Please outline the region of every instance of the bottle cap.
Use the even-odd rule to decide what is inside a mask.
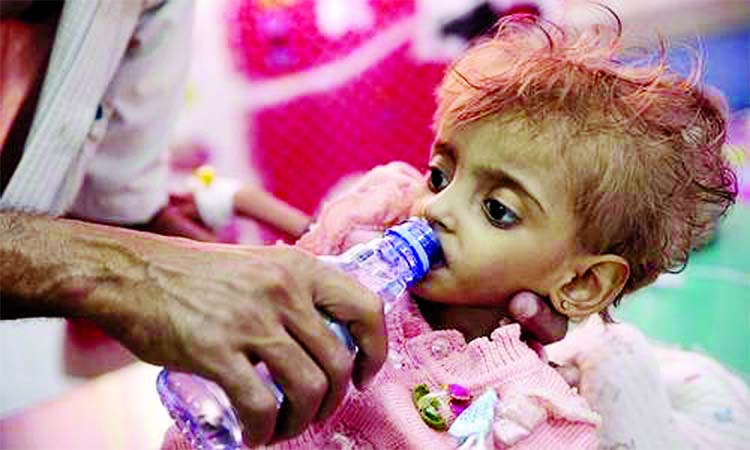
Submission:
[[[418,280],[424,277],[432,265],[442,260],[442,250],[436,234],[432,228],[426,220],[421,218],[411,218],[400,224],[390,228],[385,231],[385,236],[394,235],[399,237],[405,241],[417,257],[419,266],[415,268],[414,278]]]

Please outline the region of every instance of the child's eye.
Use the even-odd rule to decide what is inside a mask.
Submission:
[[[429,188],[434,192],[438,192],[444,189],[449,183],[448,178],[443,171],[435,167],[431,167],[429,176],[428,181]]]
[[[483,207],[487,217],[493,225],[505,228],[511,227],[519,222],[519,218],[520,217],[498,200],[490,198],[483,201]]]

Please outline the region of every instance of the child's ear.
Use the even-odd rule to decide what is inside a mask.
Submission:
[[[598,255],[583,258],[575,262],[575,272],[561,282],[559,286],[550,292],[550,298],[557,311],[573,319],[578,319],[604,310],[616,297],[623,289],[629,277],[629,265],[625,259],[616,255]]]

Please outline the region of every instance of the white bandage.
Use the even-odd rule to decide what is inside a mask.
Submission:
[[[214,230],[218,231],[229,224],[234,214],[234,195],[238,192],[241,187],[241,183],[233,179],[216,177],[208,186],[196,179],[191,179],[191,187],[199,215],[205,224]]]

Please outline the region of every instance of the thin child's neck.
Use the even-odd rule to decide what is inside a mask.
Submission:
[[[498,327],[501,320],[510,317],[503,306],[483,307],[477,307],[443,304],[413,296],[416,303],[421,313],[433,330],[454,329],[461,332],[467,343],[478,337],[488,336]]]

